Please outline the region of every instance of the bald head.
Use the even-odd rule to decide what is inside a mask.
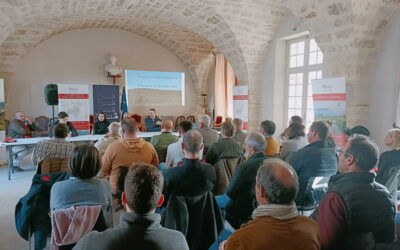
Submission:
[[[170,120],[166,120],[162,122],[162,131],[165,132],[170,132],[172,130],[173,126],[173,122]]]
[[[295,199],[297,195],[299,186],[298,182],[298,178],[296,173],[294,169],[287,163],[279,159],[266,159],[263,164],[258,170],[257,175],[257,184],[263,186],[265,193],[265,197],[269,203],[276,204],[291,204]]]

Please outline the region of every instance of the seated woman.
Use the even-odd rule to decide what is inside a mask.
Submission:
[[[286,134],[288,138],[288,140],[284,142],[283,141],[283,146],[279,156],[279,158],[285,161],[289,162],[291,153],[297,151],[302,148],[308,144],[307,140],[305,137],[304,129],[305,127],[300,123],[295,122],[291,123],[287,129]]]
[[[107,129],[110,124],[110,122],[106,120],[106,116],[105,116],[104,112],[99,112],[97,116],[97,122],[94,123],[93,132],[93,134],[107,134]]]
[[[112,122],[108,128],[109,133],[107,135],[100,139],[95,143],[95,147],[100,151],[101,155],[105,155],[104,154],[107,148],[111,143],[122,140],[121,136],[120,135],[120,123],[116,122]]]
[[[106,180],[95,178],[101,167],[101,156],[99,151],[92,145],[82,145],[74,147],[69,157],[68,168],[72,177],[70,179],[55,183],[51,189],[50,204],[51,211],[68,208],[72,206],[95,205],[102,205],[102,211],[107,227],[112,227],[112,201],[110,185]]]
[[[390,129],[384,141],[386,146],[389,146],[392,150],[381,153],[378,163],[378,170],[377,174],[376,181],[382,184],[382,185],[386,185],[388,180],[392,176],[391,169],[393,168],[400,169],[400,129],[394,128],[395,129]]]

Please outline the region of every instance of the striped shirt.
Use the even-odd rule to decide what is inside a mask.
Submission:
[[[43,159],[48,158],[56,158],[61,159],[68,158],[70,153],[75,145],[73,143],[69,142],[68,142],[64,139],[54,138],[54,139],[39,141],[36,145],[33,151],[32,156],[32,162],[36,165],[38,165]]]

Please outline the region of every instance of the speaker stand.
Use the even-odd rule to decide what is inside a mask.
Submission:
[[[54,113],[54,105],[50,105],[52,106],[52,120],[54,121],[55,120]]]

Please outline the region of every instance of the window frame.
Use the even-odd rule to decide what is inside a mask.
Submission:
[[[324,56],[322,62],[323,63],[310,65],[309,63],[310,49],[310,42],[313,38],[307,35],[292,39],[286,41],[286,51],[285,74],[285,102],[284,117],[284,121],[288,122],[290,118],[289,115],[289,97],[290,75],[292,74],[303,73],[302,90],[302,95],[301,116],[303,120],[303,125],[305,125],[307,130],[309,129],[307,125],[311,120],[307,116],[307,104],[309,81],[309,73],[321,71],[321,79],[323,78],[324,74],[323,68],[324,64]],[[290,68],[290,56],[291,58],[290,49],[291,44],[297,43],[302,41],[306,42],[305,43],[304,48],[304,62],[302,67],[298,67]]]

